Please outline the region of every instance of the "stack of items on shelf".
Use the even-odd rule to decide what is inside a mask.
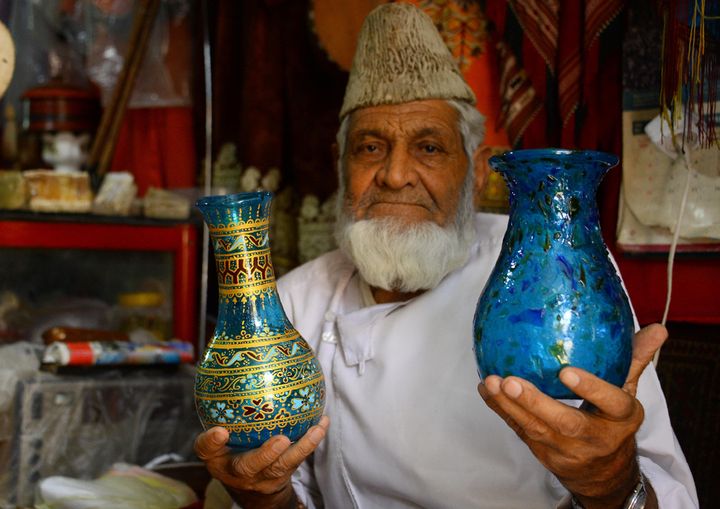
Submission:
[[[131,173],[127,172],[111,172],[106,174],[97,193],[93,193],[89,173],[82,171],[68,171],[53,169],[36,169],[23,171],[13,170],[0,170],[0,210],[29,210],[34,212],[57,213],[86,213],[107,216],[142,216],[157,219],[168,219],[183,220],[190,216],[191,201],[183,195],[169,190],[151,188],[141,200],[137,195],[137,186]]]
[[[94,299],[67,299],[64,306],[52,301],[47,304],[30,306],[19,296],[8,289],[0,293],[0,344],[26,341],[40,349],[39,355],[46,369],[52,370],[65,366],[177,365],[194,362],[194,348],[192,344],[172,336],[170,311],[161,292],[141,291],[118,294],[117,305],[111,306]]]
[[[114,147],[117,131],[111,139],[100,140],[99,122],[101,109],[97,91],[52,81],[29,89],[22,95],[23,107],[22,130],[18,133],[15,127],[15,114],[11,107],[6,109],[2,143],[3,164],[8,169],[0,169],[0,210],[27,210],[46,213],[85,213],[108,216],[143,216],[158,219],[186,220],[190,214],[190,199],[171,191],[150,188],[143,199],[138,196],[138,186],[132,173],[127,171],[108,171],[107,164],[100,169],[92,154],[102,149],[105,160],[110,154],[103,150]]]
[[[193,359],[193,349],[192,344],[178,340],[172,340],[163,342],[155,340],[150,342],[132,341],[129,336],[119,339],[115,335],[101,331],[71,330],[59,328],[55,328],[50,330],[64,338],[50,341],[45,348],[42,361],[44,365],[55,366],[90,366],[149,365],[191,363]],[[72,334],[85,339],[67,340]],[[113,335],[116,339],[106,339]]]
[[[147,291],[123,293],[118,296],[118,305],[114,310],[114,320],[115,326],[111,329],[54,326],[41,333],[45,346],[42,363],[52,367],[65,366],[157,365],[192,363],[194,358],[193,344],[175,339],[169,339],[169,323],[162,293]]]

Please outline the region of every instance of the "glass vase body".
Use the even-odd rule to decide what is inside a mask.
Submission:
[[[557,374],[565,366],[579,367],[617,386],[624,384],[631,360],[634,323],[628,300],[601,234],[596,197],[597,188],[605,173],[619,161],[616,156],[600,152],[551,149],[516,150],[489,159],[490,165],[505,178],[510,192],[510,216],[500,255],[478,301],[474,319],[474,347],[480,375],[519,376],[533,383],[543,392],[555,398],[577,398],[559,379]]]
[[[282,434],[295,441],[320,419],[324,408],[325,386],[322,370],[310,347],[289,321],[282,307],[277,291],[269,244],[269,213],[272,196],[268,191],[202,198],[197,204],[209,229],[217,272],[219,297],[217,325],[197,369],[195,388],[196,410],[205,429],[218,425],[230,431],[229,445],[236,450],[248,450],[258,447],[273,435]]]

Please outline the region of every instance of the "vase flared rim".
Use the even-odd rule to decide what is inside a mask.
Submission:
[[[511,168],[513,163],[529,163],[534,161],[547,160],[556,160],[563,163],[586,163],[590,162],[604,164],[608,169],[618,164],[619,158],[614,154],[606,152],[591,150],[578,150],[551,148],[540,148],[538,149],[525,149],[509,151],[490,157],[489,160],[490,165],[497,171],[501,171],[507,168]]]
[[[201,198],[195,203],[198,208],[222,207],[222,208],[230,206],[245,205],[253,202],[260,203],[272,197],[272,193],[268,191],[258,191],[254,192],[244,192],[225,195],[212,195]]]

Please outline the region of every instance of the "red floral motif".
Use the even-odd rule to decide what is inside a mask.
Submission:
[[[266,418],[270,414],[275,410],[271,402],[265,402],[264,404],[262,399],[253,399],[251,401],[254,406],[243,406],[243,417],[247,417],[251,416],[255,420],[261,420]]]

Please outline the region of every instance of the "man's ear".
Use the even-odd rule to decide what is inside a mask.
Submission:
[[[473,154],[473,162],[475,175],[474,198],[475,205],[477,209],[482,191],[485,186],[490,170],[488,160],[492,153],[491,147],[481,145],[478,146]]]

